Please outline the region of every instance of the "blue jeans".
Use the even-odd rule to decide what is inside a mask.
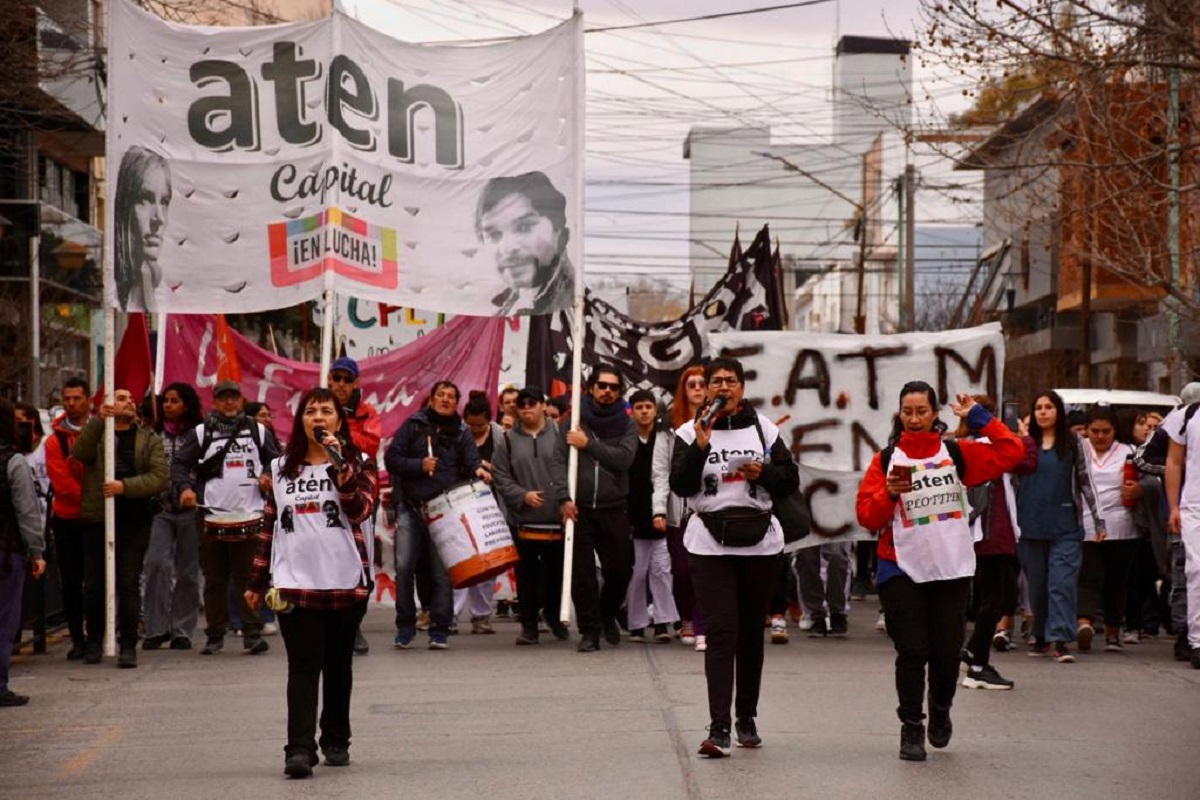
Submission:
[[[1045,540],[1022,538],[1018,544],[1018,553],[1027,581],[1030,609],[1034,616],[1034,636],[1040,642],[1069,642],[1075,640],[1077,632],[1076,614],[1079,573],[1082,561],[1082,540]]]
[[[453,592],[448,573],[431,541],[429,532],[419,511],[403,503],[398,508],[395,537],[396,625],[398,631],[414,631],[416,623],[415,572],[423,552],[428,549],[433,581],[433,594],[430,606],[430,634],[448,634],[453,617]]]

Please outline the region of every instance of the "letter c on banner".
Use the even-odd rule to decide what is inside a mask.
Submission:
[[[358,314],[358,302],[357,298],[349,298],[347,306],[347,315],[354,326],[360,329],[368,329],[373,327],[377,324],[377,320],[373,318],[360,318]]]
[[[815,512],[816,508],[813,498],[817,491],[822,491],[834,496],[839,494],[838,484],[834,481],[826,479],[819,479],[811,482],[804,489],[805,497],[812,512],[812,530],[819,535],[829,537],[843,536],[851,531],[851,524],[844,524],[837,528],[833,529],[826,528],[819,523]]]

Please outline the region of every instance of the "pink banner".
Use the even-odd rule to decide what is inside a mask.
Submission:
[[[402,422],[423,404],[436,380],[450,380],[460,388],[464,405],[470,390],[485,389],[495,408],[505,323],[503,318],[457,316],[438,329],[395,351],[359,361],[361,395],[380,412],[385,447]],[[266,402],[272,409],[276,429],[282,441],[290,434],[298,396],[319,382],[319,364],[287,360],[264,350],[236,331],[232,331],[242,375],[242,392],[247,401]],[[205,315],[171,315],[168,319],[164,385],[180,380],[196,387],[207,410],[212,406],[211,390],[216,381],[217,357],[214,317]]]

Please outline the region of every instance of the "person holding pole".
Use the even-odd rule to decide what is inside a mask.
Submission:
[[[697,597],[707,617],[707,645],[705,663],[710,718],[709,735],[700,745],[699,754],[713,759],[731,755],[731,705],[735,706],[737,746],[755,749],[763,744],[756,725],[764,652],[762,626],[780,570],[784,540],[782,527],[772,513],[773,501],[797,491],[800,473],[776,426],[746,403],[743,365],[733,358],[715,358],[704,367],[709,401],[693,424],[677,429],[669,487],[694,511],[687,521],[684,540]]]
[[[137,666],[136,648],[141,607],[141,577],[154,514],[157,509],[156,496],[168,487],[169,469],[161,438],[151,430],[137,425],[135,400],[127,389],[117,389],[111,401],[101,405],[98,416],[89,421],[72,447],[72,456],[85,466],[82,484],[81,520],[84,524],[84,609],[88,632],[83,663],[100,663],[104,628],[105,604],[104,499],[115,498],[116,514],[116,599],[117,603],[118,667],[133,668]],[[106,417],[114,419],[115,441],[115,480],[104,481],[105,461],[102,453]]]
[[[637,451],[637,432],[622,403],[622,377],[613,365],[600,365],[592,371],[588,384],[589,392],[581,398],[580,425],[566,433],[566,443],[578,451],[578,479],[575,503],[578,515],[574,532],[571,592],[581,636],[578,652],[598,651],[601,631],[610,646],[619,646],[621,637],[617,615],[624,600],[632,573],[631,525],[628,512],[629,471]],[[598,583],[593,554],[599,557],[603,579],[603,590]]]
[[[256,610],[265,596],[277,613],[288,656],[286,774],[296,779],[310,776],[317,761],[318,686],[324,680],[320,745],[327,766],[348,766],[354,638],[364,615],[372,586],[372,565],[363,527],[373,510],[378,496],[377,465],[337,434],[347,426],[346,412],[330,389],[313,388],[301,397],[285,454],[271,463],[272,488],[264,509],[264,525],[258,536],[252,579],[244,595],[247,605]]]
[[[360,452],[377,465],[381,436],[381,422],[377,411],[374,406],[362,399],[362,393],[358,386],[360,371],[356,361],[346,356],[341,356],[334,361],[329,371],[329,387],[346,412],[347,424],[341,433],[343,438],[348,438]],[[369,654],[369,644],[359,629],[356,633],[354,650],[357,655]],[[374,530],[372,517],[368,522],[368,542],[373,545]]]

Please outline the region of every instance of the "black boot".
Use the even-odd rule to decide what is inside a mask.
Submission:
[[[953,727],[948,706],[938,706],[930,702],[929,707],[928,730],[928,741],[932,747],[940,749],[948,745],[952,737]]]
[[[583,633],[576,651],[581,652],[595,652],[600,649],[599,640],[599,634],[595,633]]]
[[[925,738],[925,726],[918,722],[904,722],[902,726],[899,759],[909,761],[926,761]]]

